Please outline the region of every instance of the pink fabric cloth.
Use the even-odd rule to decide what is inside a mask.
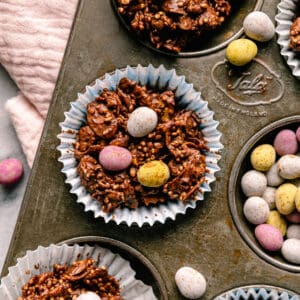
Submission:
[[[8,100],[5,107],[10,116],[15,128],[30,166],[32,165],[45,119],[57,78],[76,8],[77,0],[0,0],[0,63],[4,66],[19,88],[21,93],[18,96]]]

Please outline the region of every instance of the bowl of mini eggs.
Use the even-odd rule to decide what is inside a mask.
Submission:
[[[243,238],[252,249],[262,258],[273,265],[292,272],[300,272],[300,145],[300,114],[284,118],[268,125],[251,137],[241,150],[236,159],[231,172],[228,192],[230,209],[237,228]]]

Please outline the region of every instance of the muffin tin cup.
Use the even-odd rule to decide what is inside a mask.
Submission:
[[[274,254],[272,255],[262,248],[259,244],[254,235],[254,230],[246,220],[243,214],[243,194],[240,185],[242,175],[250,168],[249,156],[252,150],[258,145],[264,143],[272,143],[276,134],[280,129],[293,127],[296,128],[300,123],[300,115],[287,117],[270,124],[259,131],[255,135],[251,137],[243,147],[237,157],[232,168],[229,183],[228,192],[229,206],[235,224],[242,237],[254,252],[263,259],[269,263],[277,267],[290,272],[300,273],[300,265],[297,265],[290,263],[282,258],[280,254]]]
[[[276,28],[276,32],[278,36],[277,42],[281,49],[281,54],[292,71],[293,76],[300,80],[300,53],[292,50],[289,45],[290,39],[290,28],[293,22],[294,17],[296,16],[297,8],[297,4],[298,0],[283,0],[277,5],[278,12],[275,18],[277,24]]]
[[[153,291],[152,287],[145,284],[141,281],[135,278],[136,274],[130,265],[128,261],[108,249],[97,246],[90,246],[86,244],[81,246],[77,244],[71,246],[65,244],[61,245],[52,245],[45,247],[39,246],[35,251],[27,251],[25,256],[18,259],[16,265],[9,268],[9,272],[7,276],[1,279],[0,292],[0,299],[15,300],[22,294],[22,286],[27,283],[32,276],[52,271],[54,263],[63,265],[64,264],[70,265],[73,261],[89,258],[93,258],[98,266],[103,266],[107,267],[108,273],[113,276],[119,281],[122,298],[125,300],[143,299],[148,300],[153,300],[157,299]]]
[[[235,288],[231,290],[227,291],[220,295],[214,298],[213,300],[242,300],[240,299],[247,300],[300,300],[299,295],[291,291],[278,287],[266,285],[251,285],[249,286]]]
[[[162,49],[156,48],[151,42],[146,39],[142,39],[134,32],[132,30],[130,26],[118,12],[117,0],[111,0],[111,4],[115,12],[121,23],[132,36],[138,40],[141,44],[150,49],[162,55],[165,55],[173,57],[185,57],[183,58],[202,56],[207,55],[220,50],[224,48],[232,41],[240,37],[243,33],[243,27],[242,22],[245,16],[252,11],[260,10],[263,4],[263,0],[249,1],[251,0],[243,1],[247,4],[240,10],[237,8],[234,9],[234,17],[230,14],[226,22],[221,25],[219,29],[214,30],[210,31],[206,34],[205,41],[201,43],[201,48],[204,45],[208,45],[201,49],[190,50],[186,50],[176,53]],[[238,11],[242,11],[243,16],[238,15]],[[241,1],[234,1],[240,5],[241,5]],[[230,21],[230,17],[234,19],[234,21]],[[214,37],[213,41],[211,38],[212,34]],[[249,7],[253,5],[253,10]],[[236,23],[240,25],[236,27]],[[254,6],[252,2],[255,2]]]
[[[144,67],[140,65],[136,67],[127,67],[121,70],[117,69],[113,73],[107,74],[102,78],[96,80],[94,84],[87,86],[85,93],[79,93],[76,101],[71,103],[71,110],[65,113],[65,120],[60,125],[62,132],[57,136],[60,140],[60,144],[57,149],[60,151],[59,161],[63,164],[62,172],[66,175],[66,183],[71,184],[71,190],[69,191],[77,196],[77,202],[84,204],[85,211],[92,211],[95,218],[102,217],[106,223],[111,221],[119,224],[123,223],[129,226],[136,225],[140,227],[146,224],[152,226],[156,223],[165,223],[168,218],[174,220],[178,214],[185,214],[188,208],[196,209],[196,202],[204,200],[204,193],[211,191],[210,185],[215,179],[215,172],[220,170],[217,164],[220,158],[220,151],[223,147],[220,142],[221,134],[217,129],[219,123],[213,119],[214,113],[208,109],[208,103],[202,99],[201,94],[193,89],[193,85],[186,83],[184,76],[178,76],[174,69],[168,70],[162,66],[155,68],[151,65]],[[78,163],[74,156],[74,144],[76,141],[76,135],[79,130],[86,122],[86,108],[89,103],[95,99],[104,88],[115,90],[116,86],[123,76],[136,81],[140,84],[159,89],[168,89],[174,91],[177,105],[185,109],[194,111],[202,121],[200,127],[209,150],[205,151],[207,170],[205,174],[205,181],[200,187],[196,196],[196,200],[189,200],[184,203],[179,200],[175,201],[170,201],[150,207],[141,206],[136,209],[120,208],[115,209],[113,213],[106,213],[101,210],[100,203],[91,197],[87,190],[82,185],[77,170]]]

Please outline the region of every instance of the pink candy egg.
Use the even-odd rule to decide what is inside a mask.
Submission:
[[[296,137],[299,143],[300,141],[300,126],[299,126],[296,131]]]
[[[99,155],[99,159],[100,163],[106,170],[113,171],[119,171],[124,170],[131,164],[132,160],[132,156],[130,152],[126,149],[118,146],[105,146]]]
[[[295,154],[298,150],[298,144],[295,132],[291,130],[287,129],[286,129],[279,131],[274,140],[274,147],[278,155],[282,156],[288,154]]]
[[[280,231],[276,228],[268,224],[259,224],[255,229],[255,236],[263,248],[269,251],[277,251],[281,249],[283,242],[283,237]]]
[[[15,183],[19,181],[23,174],[23,166],[21,162],[17,159],[13,158],[9,158],[11,159],[6,159],[0,162],[0,184],[6,185],[10,185]]]
[[[300,213],[296,211],[294,211],[294,212],[290,214],[285,216],[286,219],[292,223],[299,224],[300,224]]]

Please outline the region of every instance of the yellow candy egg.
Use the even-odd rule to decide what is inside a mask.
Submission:
[[[276,154],[275,150],[273,146],[268,144],[262,144],[254,149],[250,156],[252,167],[258,171],[268,171],[275,162],[276,158]]]
[[[285,183],[281,185],[277,188],[276,195],[275,194],[276,207],[279,212],[284,215],[287,215],[291,213],[295,210],[295,198],[297,190],[296,186],[290,183]]]
[[[226,57],[230,63],[236,66],[242,66],[250,62],[256,55],[258,50],[256,44],[252,41],[248,39],[239,39],[232,41],[228,46],[226,50]]]
[[[146,163],[138,169],[137,176],[139,182],[144,186],[149,187],[159,187],[166,183],[168,180],[170,176],[170,174],[168,166],[164,163],[161,161],[155,160]]]
[[[295,199],[295,203],[297,211],[300,212],[300,187],[298,187],[296,192]]]
[[[272,211],[270,211],[270,213],[266,223],[273,226],[274,227],[280,230],[282,236],[285,236],[287,231],[287,224],[285,220],[278,211],[274,210]]]

